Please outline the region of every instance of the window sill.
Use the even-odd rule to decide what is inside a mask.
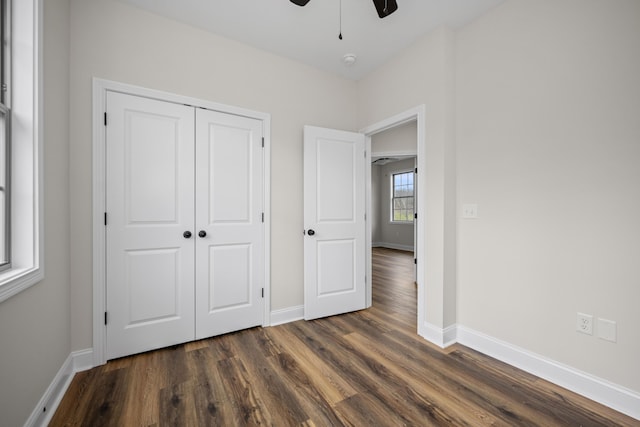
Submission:
[[[388,225],[401,225],[414,226],[414,221],[389,221]]]
[[[44,278],[44,274],[41,268],[36,267],[34,268],[14,268],[1,273],[0,274],[0,303],[39,282]]]

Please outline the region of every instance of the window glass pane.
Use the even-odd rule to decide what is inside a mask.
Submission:
[[[7,158],[6,123],[6,115],[3,109],[0,109],[0,266],[6,264],[8,260],[8,195],[7,180],[8,172]]]
[[[392,221],[407,222],[413,221],[414,217],[414,172],[403,172],[405,173],[393,174],[392,187]]]

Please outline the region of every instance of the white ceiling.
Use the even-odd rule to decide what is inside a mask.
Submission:
[[[393,57],[395,53],[412,43],[416,39],[442,25],[458,28],[470,22],[505,0],[397,0],[399,10],[384,19],[378,17],[372,0],[312,0],[304,8],[284,0],[119,0],[147,10],[238,41],[353,79],[358,79]],[[347,52],[357,55],[357,62],[351,66],[344,65],[342,58]],[[338,40],[341,2],[342,1],[342,28],[343,40]]]

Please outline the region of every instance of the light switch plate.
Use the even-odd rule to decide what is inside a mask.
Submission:
[[[597,336],[602,339],[612,342],[616,342],[617,340],[616,322],[610,320],[598,318],[597,321]]]
[[[478,205],[476,204],[463,204],[462,209],[462,217],[465,219],[474,219],[478,218]]]

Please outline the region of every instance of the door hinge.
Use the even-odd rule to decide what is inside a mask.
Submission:
[[[104,126],[107,126],[107,114],[108,113],[104,112]]]
[[[107,214],[108,213],[104,212],[104,224],[106,227],[107,223]]]
[[[418,265],[417,264],[417,260],[418,259],[414,258],[414,264]]]
[[[263,211],[261,215],[262,222],[263,224],[265,220],[265,216]]]
[[[418,168],[415,168],[414,173],[418,174],[416,173],[418,173]]]
[[[265,139],[266,138],[262,137],[262,148],[264,148],[265,144]]]
[[[108,315],[106,311],[104,313],[104,324],[107,325],[108,319]]]
[[[263,299],[264,297],[264,288],[261,289],[261,295]]]
[[[414,213],[414,219],[417,219],[418,218],[418,214],[416,213]]]

